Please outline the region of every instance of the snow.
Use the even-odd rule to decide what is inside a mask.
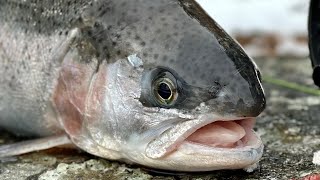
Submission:
[[[320,150],[314,153],[313,161],[313,164],[318,165],[320,165]]]
[[[246,36],[244,37],[253,36],[259,34],[259,36],[273,36],[277,41],[275,48],[271,51],[267,49],[265,45],[261,47],[261,41],[267,42],[267,38],[262,37],[257,39],[251,44],[243,46],[250,56],[281,56],[302,57],[306,57],[309,52],[307,44],[307,41],[301,42],[296,41],[297,37],[303,37],[307,40],[307,24],[309,4],[309,0],[270,0],[266,1],[252,0],[196,0],[207,12],[214,19],[232,36]]]
[[[276,32],[285,34],[300,33],[307,33],[307,25],[308,1],[304,0],[269,0],[267,1],[251,0],[196,0],[208,13],[212,17],[228,32],[233,33],[236,31],[245,32],[259,31],[264,32]]]

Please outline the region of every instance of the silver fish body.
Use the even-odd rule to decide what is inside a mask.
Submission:
[[[234,169],[245,168],[258,162],[262,154],[263,146],[260,139],[252,130],[255,119],[265,107],[265,99],[257,67],[236,42],[229,36],[192,0],[138,0],[128,1],[124,0],[42,1],[31,0],[21,1],[1,0],[0,8],[0,126],[18,135],[39,137],[66,133],[74,144],[85,151],[98,156],[163,169],[185,171],[206,171],[220,169]]]

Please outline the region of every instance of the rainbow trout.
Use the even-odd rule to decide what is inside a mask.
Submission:
[[[26,136],[34,139],[0,147],[0,157],[11,156],[67,144],[72,144],[87,152],[100,157],[132,163],[160,169],[182,171],[207,171],[221,169],[238,169],[250,167],[256,164],[262,156],[263,146],[260,138],[253,130],[255,119],[265,108],[265,98],[257,67],[238,44],[193,0],[81,0],[77,1],[65,0],[0,0],[0,127],[20,136]]]

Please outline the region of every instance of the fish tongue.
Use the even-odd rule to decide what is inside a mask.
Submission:
[[[187,138],[186,140],[189,141],[206,145],[216,147],[234,147],[240,139],[244,137],[246,133],[243,127],[235,122],[231,121],[219,121],[207,125],[199,129]]]

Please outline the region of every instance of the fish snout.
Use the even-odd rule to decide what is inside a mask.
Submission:
[[[238,114],[244,116],[249,117],[253,117],[257,116],[265,109],[266,105],[266,100],[264,90],[261,84],[261,74],[258,68],[255,65],[254,71],[256,75],[248,81],[249,86],[249,90],[251,93],[251,101],[246,101],[250,103],[245,103],[242,101],[240,102],[239,106],[238,110],[239,108]]]
[[[235,109],[235,114],[240,117],[254,117],[258,116],[265,108],[266,106],[266,101],[264,91],[262,86],[260,82],[260,78],[259,75],[258,76],[252,77],[248,77],[247,81],[246,86],[236,86],[232,93],[236,94],[237,95],[233,95],[234,101],[236,101],[234,109]],[[259,70],[254,70],[258,73],[256,74],[259,74]]]
[[[206,102],[214,109],[219,113],[227,115],[228,114],[233,116],[242,117],[256,117],[265,109],[266,105],[266,100],[263,88],[260,82],[260,78],[258,76],[254,76],[251,70],[251,76],[241,76],[235,77],[231,80],[220,88],[210,88],[208,92],[209,94],[212,92],[217,92],[213,94],[217,97],[211,97],[213,98]]]
[[[266,105],[266,101],[264,95],[262,96],[258,96],[253,99],[254,100],[249,103],[244,102],[246,101],[240,100],[239,100],[237,104],[236,111],[237,116],[242,117],[255,117],[257,116],[265,109]]]

